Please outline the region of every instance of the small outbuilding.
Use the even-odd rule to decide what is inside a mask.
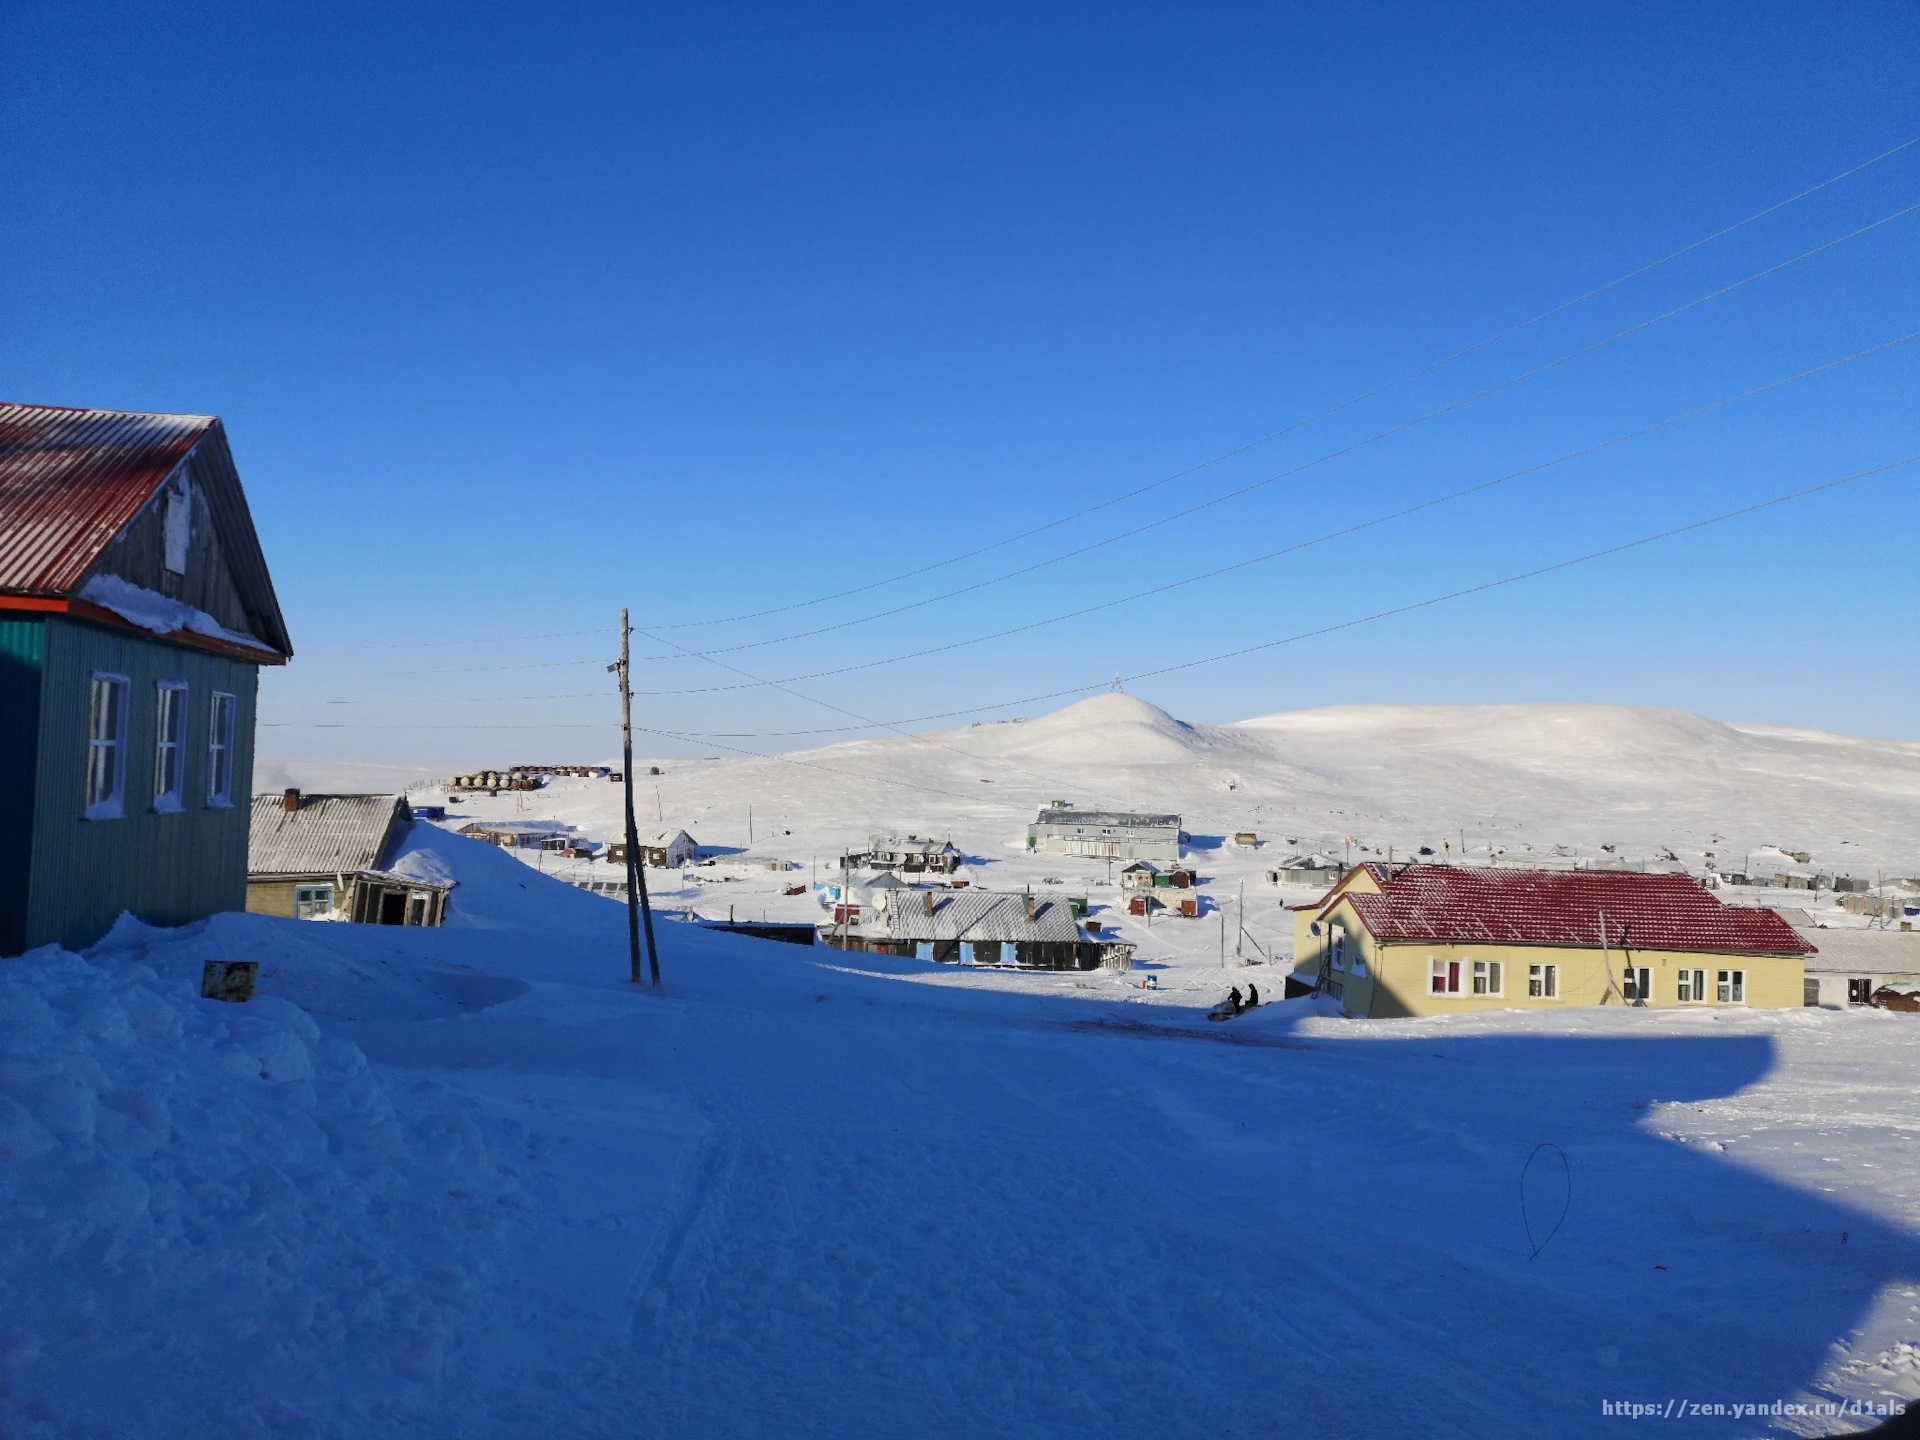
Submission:
[[[292,788],[281,794],[253,797],[245,909],[251,913],[312,920],[342,920],[360,923],[437,926],[442,922],[453,882],[416,873],[399,873],[390,867],[413,819],[407,800],[401,795],[308,795]]]

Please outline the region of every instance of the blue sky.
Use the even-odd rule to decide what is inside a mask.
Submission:
[[[748,620],[660,632],[692,649],[780,641],[718,657],[762,680],[857,666],[1118,599],[1511,472],[1920,330],[1919,214],[1900,218],[1438,418],[1373,437],[1920,203],[1920,145],[1463,360],[1119,505],[941,569],[940,562],[1186,469],[1480,340],[1920,135],[1920,11],[1910,5],[1022,7],[57,6],[22,0],[0,11],[0,394],[19,400],[224,415],[300,655],[263,687],[263,749],[465,764],[608,754],[607,660],[620,605],[651,626],[766,611],[906,573],[861,595]],[[658,754],[804,746],[790,732],[984,707],[1232,650],[1467,587],[1920,452],[1918,340],[1364,534],[1017,636],[789,686],[681,694],[745,682],[707,660],[650,657],[636,671],[644,725],[733,739],[642,743]],[[1721,717],[1920,739],[1920,676],[1907,655],[1916,593],[1916,466],[1622,556],[1379,623],[1139,682],[1136,691],[1193,720],[1342,702],[1574,700],[1676,705]],[[1301,465],[1309,468],[1181,521],[1170,512]],[[876,620],[864,617],[1027,567],[1029,573]]]

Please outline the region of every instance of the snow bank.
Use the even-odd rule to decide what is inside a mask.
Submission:
[[[416,1094],[405,1117],[356,1044],[322,1031],[298,1006],[270,994],[238,1006],[200,999],[177,960],[168,976],[146,961],[150,946],[172,954],[192,937],[123,922],[90,959],[49,947],[0,966],[0,1355],[0,1431],[12,1437],[90,1434],[321,1434],[305,1415],[317,1405],[338,1421],[405,1413],[411,1389],[438,1376],[519,1187],[490,1160],[503,1128],[478,1124],[470,1107]],[[352,1393],[343,1400],[332,1365],[349,1367]]]

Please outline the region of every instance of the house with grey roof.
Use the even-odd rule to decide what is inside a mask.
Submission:
[[[253,798],[245,908],[251,913],[310,920],[342,920],[372,924],[437,926],[443,921],[452,881],[415,867],[396,865],[396,854],[413,820],[405,796],[376,794],[312,795],[291,788],[280,794]]]
[[[1805,1004],[1833,1008],[1870,1004],[1873,995],[1886,988],[1911,991],[1920,990],[1920,932],[1875,928],[1834,928],[1795,924],[1796,933],[1818,948],[1804,960]]]
[[[920,888],[893,892],[883,912],[863,923],[821,928],[824,943],[840,948],[893,954],[962,965],[1055,970],[1087,970],[1104,965],[1119,969],[1130,968],[1134,946],[1088,928],[1075,913],[1074,902],[1062,895]]]
[[[1103,859],[1178,862],[1187,839],[1179,815],[1108,811],[1083,811],[1057,800],[1041,811],[1028,831],[1027,846],[1029,852]]]

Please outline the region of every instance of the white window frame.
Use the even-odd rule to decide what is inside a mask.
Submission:
[[[84,816],[88,820],[123,819],[131,681],[127,675],[95,670],[90,677],[88,697],[88,738]],[[113,687],[112,715],[113,731],[111,737],[95,734],[97,688],[103,684]],[[104,793],[96,793],[95,778],[103,751],[111,768],[111,784]]]
[[[1437,958],[1429,956],[1429,995],[1446,996],[1461,994],[1461,961]]]
[[[1557,963],[1529,964],[1528,999],[1558,999],[1558,973],[1559,967]]]
[[[1623,966],[1622,996],[1625,1000],[1636,1003],[1650,1003],[1652,999],[1652,979],[1650,967]]]
[[[229,692],[213,691],[210,698],[207,756],[208,762],[206,803],[211,808],[232,808],[232,794],[234,734],[237,728],[237,697]],[[224,708],[226,723],[224,737],[220,724]]]
[[[1746,970],[1730,968],[1716,971],[1715,1003],[1745,1005]]]
[[[306,885],[296,885],[294,889],[294,917],[298,919],[317,919],[333,913],[336,907],[335,887],[331,882]],[[324,895],[324,906],[320,903]]]
[[[1344,926],[1338,923],[1329,922],[1328,944],[1332,969],[1342,972],[1347,971],[1346,948],[1346,931]]]
[[[174,814],[183,811],[185,767],[190,691],[187,681],[168,679],[154,682],[153,811],[162,814]],[[172,711],[175,729],[170,739],[164,721],[169,707]],[[171,784],[162,789],[162,781],[171,763]],[[167,699],[169,695],[176,697],[170,707]]]
[[[1707,1003],[1706,985],[1707,972],[1703,969],[1683,967],[1678,972],[1676,986],[1676,1003],[1687,1004]]]
[[[1493,998],[1504,998],[1504,963],[1497,960],[1472,960],[1470,964],[1471,995]]]

